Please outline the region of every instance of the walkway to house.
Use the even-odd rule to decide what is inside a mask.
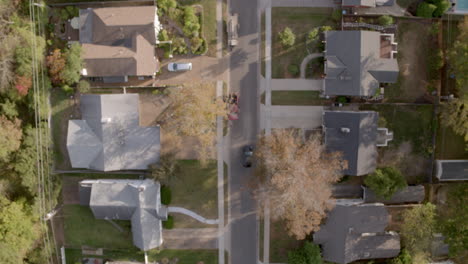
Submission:
[[[218,219],[207,219],[201,216],[194,212],[184,208],[180,207],[168,207],[168,213],[178,213],[186,215],[191,217],[200,222],[207,224],[213,225],[218,224]]]
[[[323,80],[321,79],[271,79],[271,90],[274,91],[284,90],[293,91],[320,91],[322,88],[323,84]]]
[[[306,56],[301,63],[300,68],[300,78],[306,79],[306,69],[307,65],[311,60],[316,58],[323,57],[323,54],[319,53],[313,53]]]
[[[403,16],[407,15],[408,16],[413,16],[403,8],[398,5],[395,0],[394,5],[390,6],[381,6],[370,8],[356,8],[355,11],[358,15],[384,15],[399,16]]]
[[[181,228],[179,229],[163,229],[164,247],[168,249],[218,249],[218,228],[196,228],[192,229],[188,228]]]
[[[341,5],[341,0],[340,1],[328,0],[271,0],[271,6],[274,7],[335,7]]]

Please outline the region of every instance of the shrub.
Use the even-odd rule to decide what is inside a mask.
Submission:
[[[295,76],[299,75],[300,71],[299,66],[295,64],[290,64],[288,67],[289,74],[290,73],[294,76]]]
[[[188,50],[187,51],[187,47],[184,38],[181,38],[179,37],[174,39],[172,44],[173,48],[173,52],[176,54],[186,54]]]
[[[80,93],[85,93],[90,91],[90,85],[88,81],[84,80],[80,80],[77,85],[77,88]]]
[[[192,53],[197,53],[197,52],[201,47],[203,44],[203,39],[198,37],[192,37],[190,41],[191,45],[191,49]]]
[[[195,9],[192,6],[188,6],[184,8],[184,25],[183,30],[185,34],[189,37],[198,37],[200,28],[201,28],[198,17],[195,13]]]
[[[433,2],[436,2],[434,3],[437,8],[433,13],[433,17],[441,17],[447,10],[450,6],[450,3],[446,0],[438,0]]]
[[[283,31],[278,34],[281,44],[285,47],[290,47],[294,45],[296,36],[295,35],[289,27],[286,27]]]
[[[427,72],[431,79],[438,79],[439,73],[438,71],[442,68],[444,63],[443,56],[443,50],[439,49],[430,53],[429,54],[427,60]]]
[[[169,37],[167,31],[164,29],[160,31],[158,35],[158,40],[161,41],[168,41],[169,39]]]
[[[177,4],[176,0],[158,0],[157,3],[158,8],[162,10],[162,12],[166,13],[170,10],[168,9],[174,8],[178,5]]]
[[[348,102],[348,98],[347,100],[346,96],[338,96],[336,101],[339,103],[342,103],[343,104]]]
[[[78,17],[79,15],[79,8],[78,8],[75,6],[66,6],[65,9],[67,11],[68,15],[69,18]]]
[[[391,167],[387,167],[383,168],[379,168],[373,173],[367,176],[364,181],[365,185],[369,187],[373,191],[375,192],[377,196],[388,199],[396,192],[406,187],[407,185],[406,181],[404,177],[398,169]]]
[[[308,241],[306,241],[302,247],[298,249],[288,252],[288,264],[311,264],[322,263],[322,259],[321,255],[320,248],[319,246]]]
[[[413,264],[413,262],[410,254],[409,253],[406,249],[403,249],[397,257],[391,260],[390,264]]]
[[[335,9],[332,14],[331,16],[332,20],[335,20],[333,21],[337,22],[341,21],[342,15],[342,10],[340,9]]]
[[[164,185],[161,188],[161,203],[165,205],[169,205],[171,202],[172,197],[170,188],[168,186]]]
[[[62,90],[68,94],[72,94],[74,92],[73,88],[68,85],[66,85],[66,84],[62,86]]]
[[[378,23],[381,25],[385,26],[390,25],[394,23],[394,21],[393,17],[392,17],[388,15],[383,15],[378,18]]]
[[[61,78],[65,84],[72,85],[78,82],[80,78],[80,72],[82,68],[83,62],[82,55],[82,49],[80,44],[74,43],[64,54],[66,58],[66,63],[64,68],[61,72]]]
[[[428,18],[432,18],[434,12],[437,8],[438,7],[433,4],[430,4],[426,2],[421,2],[423,3],[420,3],[417,9],[416,14],[418,16]]]
[[[309,31],[308,35],[307,36],[307,42],[309,43],[316,42],[319,38],[319,28],[314,28],[313,30]]]
[[[163,228],[168,229],[173,229],[174,225],[174,221],[173,216],[169,215],[167,220],[162,222]]]

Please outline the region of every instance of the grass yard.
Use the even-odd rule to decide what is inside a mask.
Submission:
[[[214,219],[218,217],[217,206],[217,164],[215,160],[209,161],[206,167],[202,167],[198,160],[180,160],[177,174],[168,181],[172,192],[172,199],[171,206],[179,206],[193,211],[208,219]],[[174,228],[187,228],[210,227],[214,227],[211,225],[206,225],[195,220],[187,216],[179,214],[174,214]]]
[[[54,150],[55,165],[56,169],[70,169],[71,167],[68,157],[68,154],[66,146],[66,139],[67,135],[68,121],[71,115],[75,113],[74,104],[75,106],[75,101],[67,94],[60,88],[55,88],[51,90],[52,118],[52,134],[53,138]]]
[[[293,7],[274,7],[272,10],[272,78],[288,78],[295,77],[288,73],[288,65],[295,65],[300,66],[301,62],[308,54],[306,47],[306,37],[309,31],[316,27],[327,25],[334,27],[337,24],[331,20],[331,16],[333,9],[329,8],[315,8]],[[279,40],[278,33],[282,31],[286,26],[290,28],[296,36],[295,44],[291,47],[286,49],[282,46]]]
[[[286,263],[288,259],[288,252],[292,250],[296,249],[302,246],[303,242],[304,241],[298,240],[288,234],[285,228],[286,226],[284,222],[280,221],[272,222],[271,221],[270,238],[271,236],[270,243],[270,263]]]
[[[325,101],[319,97],[320,92],[316,91],[272,91],[271,100],[272,105],[297,105],[301,106],[314,105],[322,105]],[[265,104],[265,94],[262,94],[261,103]]]
[[[428,56],[434,49],[434,37],[430,32],[431,25],[426,21],[398,19],[397,23],[398,29],[397,35],[398,49],[397,57],[400,71],[398,82],[387,86],[385,90],[385,100],[389,102],[414,102],[422,100],[427,92],[427,87],[429,83],[429,77],[427,72]]]
[[[457,135],[450,127],[446,127],[440,124],[437,131],[436,150],[436,159],[468,159],[468,153],[465,149],[466,144],[464,140],[463,136]]]
[[[149,250],[148,255],[149,261],[161,263],[163,259],[167,258],[169,260],[177,258],[179,263],[193,263],[216,264],[218,263],[217,254],[217,250],[160,250],[162,251],[154,250]],[[94,256],[97,258],[109,259],[116,261],[118,260],[123,261],[135,261],[144,262],[144,253],[136,249],[134,250],[104,250],[104,256]],[[80,249],[67,248],[65,251],[66,253],[66,263],[69,264],[81,263],[81,259],[83,256]]]
[[[124,221],[114,220],[114,222],[121,226],[124,232],[121,232],[105,220],[95,219],[90,208],[86,206],[68,204],[63,206],[65,240],[66,246],[75,248],[79,248],[82,246],[86,246],[98,248],[115,249],[120,249],[137,250],[137,248],[133,245],[132,240],[131,228],[130,221]]]

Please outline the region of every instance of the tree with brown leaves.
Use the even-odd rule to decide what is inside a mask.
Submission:
[[[195,83],[185,85],[179,88],[170,88],[168,94],[171,100],[171,104],[166,112],[164,119],[162,123],[163,128],[166,132],[175,133],[184,137],[192,137],[197,139],[199,145],[194,147],[197,151],[199,160],[203,163],[213,156],[214,147],[216,136],[216,116],[227,116],[227,105],[221,98],[217,98],[214,83]]]
[[[283,130],[275,131],[269,136],[265,136],[260,139],[255,156],[258,163],[258,181],[255,188],[254,194],[258,201],[261,209],[265,206],[267,199],[269,202],[272,220],[285,220],[289,234],[294,236],[298,239],[304,239],[310,232],[317,231],[322,220],[328,211],[332,209],[334,205],[331,196],[331,186],[342,177],[342,171],[347,168],[347,162],[342,159],[341,153],[330,153],[326,152],[319,137],[315,136],[305,141],[298,135],[297,131]]]
[[[46,64],[49,70],[50,77],[53,84],[58,85],[62,83],[63,81],[61,74],[64,69],[66,64],[66,60],[64,56],[62,54],[60,49],[55,49],[52,54],[46,57]]]

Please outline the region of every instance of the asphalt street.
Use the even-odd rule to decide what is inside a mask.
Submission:
[[[234,121],[230,131],[230,155],[229,180],[230,214],[230,244],[229,264],[256,264],[258,260],[258,234],[256,204],[249,191],[248,184],[253,176],[253,170],[242,167],[241,163],[242,147],[248,144],[254,144],[258,133],[258,110],[259,102],[257,98],[258,78],[258,31],[257,0],[237,0],[231,1],[230,12],[239,14],[239,44],[231,51],[230,68],[230,91],[239,93],[240,116],[239,120]]]

